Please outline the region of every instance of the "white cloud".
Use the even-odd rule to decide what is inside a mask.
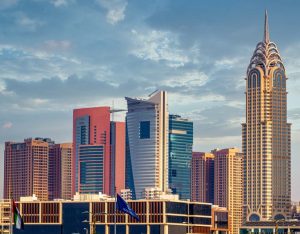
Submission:
[[[25,29],[29,31],[36,31],[38,27],[42,26],[44,24],[40,21],[36,20],[30,18],[24,14],[23,13],[19,13],[18,15],[17,13],[16,23]]]
[[[146,33],[140,33],[135,30],[132,30],[132,33],[135,38],[136,44],[136,48],[132,50],[132,54],[139,58],[146,60],[150,60],[158,62],[159,61],[166,61],[167,65],[175,68],[183,66],[190,61],[188,57],[183,50],[179,49],[179,44],[177,39],[171,33],[167,32],[154,30]]]
[[[209,78],[208,77],[205,73],[197,71],[193,71],[193,70],[181,75],[179,75],[167,80],[162,83],[170,87],[183,86],[190,87],[201,86],[205,85]]]
[[[96,0],[97,3],[101,5],[100,6],[106,9],[107,11],[106,18],[108,23],[114,25],[121,21],[123,21],[125,18],[125,13],[128,2],[123,0]]]
[[[65,6],[67,5],[67,1],[65,0],[54,0],[50,2],[56,7]]]
[[[51,0],[51,3],[56,7],[61,7],[69,5],[70,3],[74,3],[76,1],[74,0]]]
[[[13,127],[13,124],[11,122],[7,122],[3,124],[2,127],[4,129],[9,129]]]
[[[244,58],[239,57],[229,58],[227,58],[226,57],[215,61],[215,66],[219,69],[231,69],[242,64],[242,63],[239,62]]]
[[[18,0],[0,0],[0,9],[5,9],[13,6],[17,4],[18,2]]]
[[[0,93],[3,92],[3,84],[2,79],[33,80],[39,80],[42,78],[55,76],[64,79],[75,73],[79,75],[93,69],[103,73],[106,69],[101,66],[96,66],[92,68],[89,64],[83,64],[79,59],[65,55],[62,55],[63,50],[69,47],[70,42],[64,41],[66,42],[54,42],[48,43],[49,48],[48,49],[44,43],[40,49],[35,49],[16,47],[9,45],[0,45],[0,60],[4,58],[5,63],[0,63]]]

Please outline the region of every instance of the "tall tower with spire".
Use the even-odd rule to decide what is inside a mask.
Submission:
[[[270,41],[267,10],[265,14],[264,36],[263,41],[258,43],[251,59],[247,70],[246,85],[246,122],[242,124],[243,149],[244,159],[244,218],[248,221],[263,221],[273,219],[284,219],[289,218],[290,214],[291,194],[291,136],[290,132],[291,124],[287,123],[287,100],[286,81],[287,79],[284,66],[276,44]]]

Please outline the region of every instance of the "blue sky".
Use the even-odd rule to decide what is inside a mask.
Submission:
[[[298,28],[300,21],[299,9],[300,2],[295,0],[270,1],[254,0],[250,1],[218,0],[203,1],[195,0],[70,0],[0,0],[0,131],[1,179],[3,175],[3,143],[8,140],[21,141],[25,138],[39,136],[50,137],[59,142],[71,141],[72,129],[72,109],[87,106],[110,105],[114,102],[115,107],[125,107],[124,96],[145,96],[157,89],[166,89],[169,93],[169,109],[171,113],[180,114],[193,120],[195,124],[194,149],[201,151],[241,145],[241,124],[244,120],[245,106],[245,83],[244,79],[249,61],[257,43],[262,40],[263,30],[264,10],[268,8],[271,40],[278,45],[287,70],[289,122],[292,122],[292,200],[300,200],[300,188],[295,180],[300,177],[298,152],[300,152],[300,32]],[[123,119],[123,115],[116,115],[116,119]],[[2,178],[0,185],[2,191]]]

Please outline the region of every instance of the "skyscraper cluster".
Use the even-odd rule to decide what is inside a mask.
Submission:
[[[179,115],[169,114],[167,91],[156,91],[147,98],[136,98],[126,97],[127,105],[125,122],[112,121],[113,112],[120,111],[109,107],[99,107],[75,109],[73,113],[73,143],[55,144],[51,139],[35,138],[25,139],[23,143],[5,142],[4,198],[18,198],[35,194],[40,200],[57,199],[71,199],[75,192],[86,194],[102,193],[113,196],[117,192],[128,198],[138,199],[156,196],[160,194],[178,194],[180,198],[209,203],[228,208],[232,233],[237,233],[243,221],[261,221],[286,219],[290,217],[291,193],[291,124],[287,123],[287,98],[285,69],[276,44],[270,41],[268,21],[268,17],[266,12],[263,42],[258,43],[248,66],[246,81],[246,121],[242,125],[242,153],[237,148],[217,149],[207,152],[193,152],[193,122]]]
[[[72,198],[71,186],[72,182],[71,172],[72,150],[72,143],[56,144],[50,138],[29,138],[20,143],[10,142],[5,142],[4,179],[4,198],[10,198],[19,199],[20,197],[36,195],[41,200],[50,200],[59,198],[68,199]]]
[[[4,197],[17,199],[34,194],[41,200],[64,199],[71,199],[76,192],[83,194],[92,194],[101,193],[114,196],[116,192],[127,196],[131,198],[136,199],[171,193],[178,194],[183,199],[190,199],[190,161],[192,156],[193,134],[193,122],[176,115],[169,115],[166,90],[153,93],[148,99],[126,97],[128,108],[126,115],[126,122],[120,122],[112,121],[114,112],[119,111],[126,111],[104,107],[81,108],[73,110],[73,143],[56,144],[51,139],[45,138],[25,139],[23,143],[17,143],[7,142],[5,149],[5,189]]]
[[[228,209],[231,223],[230,228],[232,233],[238,233],[238,230],[242,223],[243,189],[242,155],[237,148],[230,148],[228,149],[215,149],[210,152],[194,152],[192,160],[192,172],[191,176],[192,186],[192,190],[191,197],[193,201],[196,201],[212,203],[221,207],[227,207]]]

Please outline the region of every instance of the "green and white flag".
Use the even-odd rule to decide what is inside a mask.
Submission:
[[[16,228],[17,229],[23,230],[24,229],[24,225],[22,217],[20,214],[20,213],[13,199],[12,203],[13,213],[13,217]]]

